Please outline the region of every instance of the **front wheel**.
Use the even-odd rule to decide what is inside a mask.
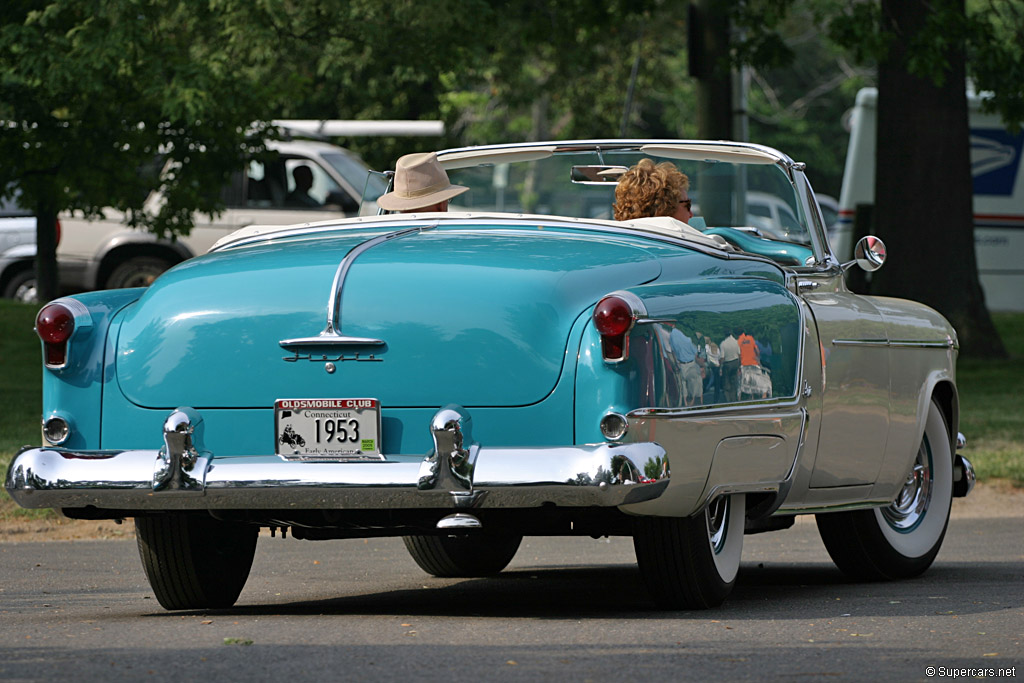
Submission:
[[[21,303],[33,304],[38,303],[37,285],[35,273],[31,268],[16,273],[10,280],[4,290],[3,294],[4,298],[12,299]]]
[[[205,516],[177,514],[166,515],[136,518],[137,543],[145,572],[159,604],[169,610],[227,608],[235,603],[247,579],[254,556],[259,527],[224,522]]]
[[[634,531],[634,544],[639,570],[651,596],[661,606],[672,609],[705,609],[719,606],[732,591],[740,565],[745,521],[745,497],[742,493],[715,498],[703,512],[688,518],[642,517],[638,519]]]
[[[402,538],[410,555],[420,568],[433,576],[445,578],[464,577],[481,577],[499,573],[511,562],[522,541],[522,535],[492,534],[477,533],[463,536],[407,536]]]
[[[940,549],[949,520],[953,488],[952,453],[948,429],[940,409],[933,401],[929,408],[925,430],[917,454],[903,487],[892,504],[886,507],[869,510],[818,514],[816,518],[819,533],[829,554],[838,568],[851,578],[858,580],[887,580],[916,577],[929,568]]]

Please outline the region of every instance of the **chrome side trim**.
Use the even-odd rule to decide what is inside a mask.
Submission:
[[[384,341],[379,339],[345,336],[341,334],[341,303],[343,290],[348,273],[356,259],[365,252],[383,243],[437,227],[438,221],[430,224],[415,226],[393,231],[367,240],[350,249],[339,265],[335,275],[327,308],[327,316],[325,328],[318,336],[280,340],[279,344],[284,348],[332,345],[385,345]]]
[[[802,395],[798,394],[794,396],[784,396],[768,399],[761,399],[732,403],[714,404],[706,406],[673,407],[667,408],[652,407],[640,408],[629,411],[626,416],[630,419],[655,418],[692,418],[696,419],[715,416],[746,413],[768,409],[800,408],[803,404]]]
[[[889,346],[895,348],[939,348],[943,349],[954,348],[955,344],[952,340],[948,339],[941,342],[929,341],[903,340],[894,340],[889,342]]]
[[[886,340],[866,339],[862,340],[854,339],[833,339],[832,344],[836,346],[865,346],[899,348],[939,348],[944,349],[955,348],[955,344],[951,338],[944,341],[908,340]]]

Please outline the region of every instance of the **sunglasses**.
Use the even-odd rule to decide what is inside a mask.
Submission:
[[[680,200],[679,204],[683,206],[688,210],[691,210],[692,204],[692,200],[688,199],[686,200]]]

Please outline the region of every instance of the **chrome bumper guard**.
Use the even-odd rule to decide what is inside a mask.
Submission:
[[[454,404],[435,413],[430,425],[435,450],[420,462],[400,461],[348,462],[295,462],[276,455],[217,457],[202,449],[202,416],[192,408],[180,408],[169,415],[163,427],[163,449],[85,452],[51,447],[27,449],[16,455],[9,468],[4,486],[17,504],[29,508],[81,508],[90,506],[111,510],[305,509],[476,508],[532,508],[546,505],[611,507],[653,500],[665,491],[669,479],[652,480],[644,476],[645,466],[666,461],[666,451],[656,443],[605,444],[543,448],[486,448],[472,442],[470,414]]]
[[[976,481],[976,476],[974,468],[971,462],[964,456],[958,452],[954,455],[953,476],[953,497],[966,497],[972,490]],[[966,448],[966,439],[962,433],[958,433],[956,447],[957,451]]]

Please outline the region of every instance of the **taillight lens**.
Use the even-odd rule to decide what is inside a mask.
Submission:
[[[62,234],[62,227],[59,219],[55,221],[56,231],[56,239],[55,244],[59,246],[61,240]]]
[[[625,360],[628,350],[628,341],[627,334],[637,319],[633,307],[621,297],[614,295],[610,295],[599,301],[594,311],[593,318],[595,327],[601,336],[602,346],[602,354],[605,360],[614,361]]]
[[[66,305],[58,303],[51,303],[42,308],[37,316],[35,330],[44,344],[44,356],[45,364],[49,366],[61,366],[66,365],[68,341],[71,337],[75,328],[74,314]]]

